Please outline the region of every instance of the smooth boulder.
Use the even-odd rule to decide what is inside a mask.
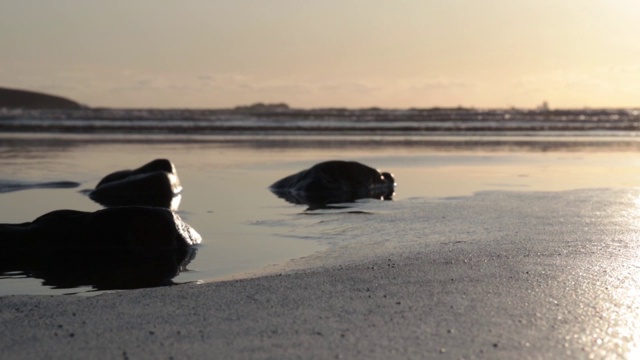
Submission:
[[[174,166],[168,159],[156,159],[136,169],[118,171],[105,176],[89,194],[91,199],[105,206],[129,206],[133,205],[162,207],[174,210],[178,207],[182,188]]]
[[[361,198],[391,199],[394,193],[395,181],[392,175],[386,172],[382,173],[375,169],[360,163],[352,161],[333,160],[320,163],[310,168],[288,176],[272,184],[269,189],[278,196],[292,203],[309,205],[313,208],[320,207],[329,204],[352,202]]]
[[[165,208],[132,206],[108,208],[93,212],[86,212],[71,210],[57,210],[41,216],[31,222],[19,224],[0,224],[0,248],[5,254],[22,252],[27,253],[34,252],[91,254],[126,253],[151,257],[169,251],[188,247],[201,243],[201,236],[175,213]]]

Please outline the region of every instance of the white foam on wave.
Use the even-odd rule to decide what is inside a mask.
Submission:
[[[586,134],[592,136],[606,136],[612,132],[624,134],[639,131],[638,120],[640,116],[636,109],[613,109],[547,110],[503,109],[413,109],[409,110],[389,109],[294,109],[283,110],[247,111],[227,109],[196,110],[182,109],[117,109],[97,108],[76,110],[42,110],[0,109],[0,130],[16,132],[40,132],[44,131],[84,133],[134,133],[203,134],[246,132],[325,133],[329,132],[377,135],[382,133],[410,135],[415,133],[466,134],[511,133],[525,135],[554,133],[567,134]]]

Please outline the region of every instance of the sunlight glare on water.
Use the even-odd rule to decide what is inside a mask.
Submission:
[[[623,274],[619,280],[620,287],[617,289],[616,295],[624,306],[619,307],[622,309],[620,316],[623,321],[624,325],[620,332],[626,335],[628,342],[627,347],[628,351],[626,355],[627,359],[640,359],[640,247],[640,227],[639,223],[640,219],[640,195],[636,195],[632,200],[628,211],[623,215],[628,222],[628,228],[631,232],[630,239],[631,237],[630,245],[625,251],[626,262],[622,264]]]
[[[603,208],[599,215],[603,217],[599,222],[606,233],[602,244],[596,248],[597,254],[595,263],[579,265],[593,274],[602,274],[602,278],[589,278],[597,284],[585,294],[593,309],[580,309],[590,325],[583,334],[580,341],[589,359],[612,358],[640,359],[640,248],[640,227],[638,223],[640,216],[640,195],[636,189],[615,199],[611,199],[611,208]]]

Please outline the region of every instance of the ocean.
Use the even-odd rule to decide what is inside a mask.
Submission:
[[[173,137],[188,136],[277,135],[321,135],[325,134],[351,136],[395,136],[412,138],[418,136],[495,136],[499,135],[516,136],[635,136],[640,129],[640,110],[636,109],[531,110],[513,109],[480,109],[450,108],[392,110],[386,109],[313,109],[309,110],[287,109],[271,110],[267,107],[261,110],[178,110],[122,109],[42,110],[0,109],[0,132],[33,132],[87,134],[140,134]]]

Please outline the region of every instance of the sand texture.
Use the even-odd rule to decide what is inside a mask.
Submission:
[[[293,217],[282,228],[298,227],[289,236],[318,236],[332,241],[330,250],[289,264],[283,273],[247,279],[120,292],[88,297],[66,296],[8,296],[0,298],[0,353],[3,359],[61,358],[70,359],[102,358],[147,359],[171,358],[272,359],[345,359],[432,358],[453,359],[632,358],[640,345],[640,267],[638,218],[640,191],[597,189],[559,192],[488,192],[469,197],[442,199],[411,199],[388,203],[365,202],[344,215],[331,212]]]

